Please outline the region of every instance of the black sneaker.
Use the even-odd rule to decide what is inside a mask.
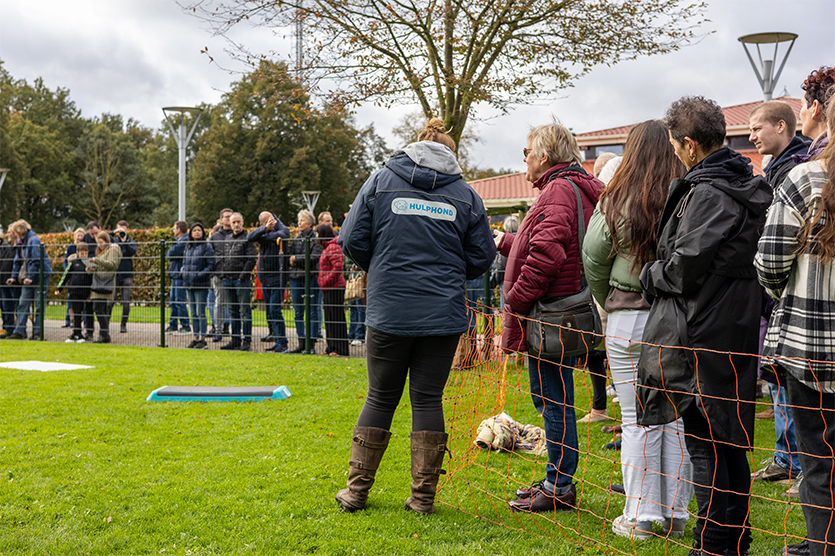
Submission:
[[[251,343],[246,341],[245,341],[239,346],[238,351],[242,351],[247,352],[251,351]]]
[[[94,336],[93,335],[92,331],[88,331],[83,335],[83,339],[87,342],[88,342],[92,341]]]
[[[275,336],[272,334],[270,334],[266,336],[261,338],[261,341],[267,343],[271,342],[275,342]]]
[[[198,341],[194,348],[197,349],[208,349],[207,341],[203,340],[199,340],[201,341]]]
[[[240,348],[241,344],[239,341],[234,341],[234,340],[220,347],[221,350],[228,350],[232,351],[237,350]]]
[[[198,343],[199,343],[198,340],[194,339],[186,346],[188,350],[189,349],[194,349],[196,348]]]
[[[175,326],[169,325],[165,330],[166,333],[173,333],[177,332],[177,327]]]
[[[120,333],[124,334],[128,332],[126,324],[121,324],[120,329]]]

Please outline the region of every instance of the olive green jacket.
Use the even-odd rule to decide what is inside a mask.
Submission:
[[[586,279],[594,297],[601,307],[605,307],[606,297],[612,286],[622,291],[642,293],[642,288],[639,279],[641,268],[632,268],[634,257],[625,254],[631,252],[631,235],[625,232],[622,219],[618,224],[619,250],[617,254],[612,253],[613,240],[605,221],[604,213],[599,203],[589,222],[582,249],[582,254]]]
[[[94,279],[98,276],[103,278],[114,277],[121,260],[121,250],[118,245],[110,244],[107,250],[101,255],[96,255],[94,261],[96,266],[93,273]],[[102,294],[91,291],[90,300],[98,299],[113,300],[115,292],[115,280],[114,287],[110,294]]]

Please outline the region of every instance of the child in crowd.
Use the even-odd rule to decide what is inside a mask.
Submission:
[[[82,328],[85,301],[90,297],[90,290],[93,274],[86,272],[89,250],[88,245],[82,241],[76,243],[76,252],[69,256],[66,268],[57,287],[56,293],[60,294],[62,289],[66,287],[68,291],[68,300],[73,313],[73,332],[65,343],[83,343]]]

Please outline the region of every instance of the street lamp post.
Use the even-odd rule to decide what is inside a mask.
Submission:
[[[191,107],[164,107],[163,110],[166,121],[179,149],[179,176],[178,199],[178,219],[184,221],[186,217],[186,149],[196,129],[203,111],[201,108]],[[186,134],[185,119],[185,114],[196,114],[194,122],[190,130]],[[169,117],[169,113],[179,113],[179,125],[176,131]]]
[[[742,44],[751,65],[761,86],[765,101],[771,101],[774,87],[781,74],[798,34],[783,32],[767,32],[747,35],[737,38]],[[777,61],[779,43],[791,41],[776,74],[774,74],[774,67]],[[774,44],[774,58],[763,60],[760,48],[763,44],[767,45]],[[758,68],[748,49],[749,44],[755,44],[760,64]]]
[[[0,168],[0,190],[1,190],[7,174],[9,172],[9,168]]]

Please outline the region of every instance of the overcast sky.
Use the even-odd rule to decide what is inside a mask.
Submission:
[[[85,118],[108,112],[134,118],[149,127],[159,128],[162,117],[161,106],[215,103],[240,75],[222,69],[243,70],[223,53],[228,45],[222,37],[214,37],[199,20],[184,13],[173,0],[40,0],[34,4],[17,0],[0,0],[0,59],[12,77],[29,81],[41,76],[49,88],[65,87]],[[475,129],[481,140],[473,152],[474,161],[483,167],[524,169],[521,152],[529,128],[555,118],[580,133],[661,117],[669,103],[685,94],[702,94],[726,106],[758,100],[763,94],[737,37],[754,32],[789,31],[799,35],[782,75],[775,88],[775,98],[786,88],[791,96],[801,96],[800,85],[812,69],[825,65],[835,65],[835,0],[708,0],[706,37],[676,53],[624,63],[611,68],[600,67],[560,94],[561,98],[541,105],[520,107],[505,116],[496,116],[486,109],[477,109]],[[233,38],[259,54],[273,49],[283,57],[291,56],[291,39],[265,30],[240,27]],[[414,107],[400,107],[390,110],[363,106],[355,116],[362,127],[372,123],[392,148],[398,146],[390,130]],[[215,57],[215,65],[200,51],[205,48]]]

